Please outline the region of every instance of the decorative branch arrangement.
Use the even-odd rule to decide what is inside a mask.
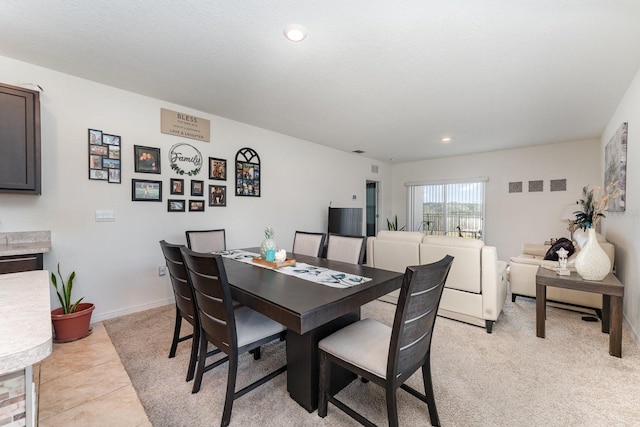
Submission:
[[[604,194],[600,194],[602,189],[599,185],[589,190],[587,185],[583,188],[582,197],[578,202],[582,209],[573,213],[577,216],[573,223],[584,230],[588,228],[595,228],[600,220],[605,217],[604,213],[610,200],[620,196],[620,190],[617,186],[620,181],[616,181],[609,184],[605,189]]]

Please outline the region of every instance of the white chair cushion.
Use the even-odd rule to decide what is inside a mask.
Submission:
[[[235,310],[235,316],[238,346],[240,347],[278,333],[286,329],[283,325],[245,306],[243,306]]]
[[[351,237],[335,235],[331,235],[329,238],[327,250],[327,259],[332,260],[340,261],[353,264],[358,264],[362,250],[364,238],[360,237]]]
[[[318,345],[320,349],[382,378],[386,378],[387,363],[392,330],[390,327],[372,319],[367,318],[351,324],[320,341]]]
[[[293,248],[292,252],[298,254],[310,256],[317,257],[319,252],[323,237],[323,234],[316,234],[296,233],[294,237],[294,241]]]
[[[196,252],[205,253],[217,252],[225,250],[224,231],[204,231],[202,232],[191,232],[189,235],[190,249]]]

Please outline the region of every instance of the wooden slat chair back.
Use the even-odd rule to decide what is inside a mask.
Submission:
[[[320,387],[318,413],[319,417],[326,417],[328,402],[332,403],[365,426],[375,425],[333,396],[330,392],[331,365],[335,364],[343,367],[372,382],[385,388],[388,422],[391,427],[398,427],[398,418],[396,396],[396,388],[401,388],[427,404],[432,425],[440,426],[432,384],[430,358],[430,350],[437,312],[446,280],[454,257],[446,256],[441,260],[431,264],[407,267],[403,281],[392,328],[372,319],[363,319],[336,332],[319,342],[320,370]],[[423,394],[403,383],[420,368],[422,369],[425,394]]]
[[[229,365],[225,402],[221,426],[228,426],[230,421],[233,401],[285,371],[285,365],[238,391],[235,391],[239,354],[257,349],[261,346],[275,340],[283,340],[287,331],[284,326],[245,306],[234,307],[223,259],[220,255],[199,253],[183,247],[181,251],[194,293],[201,332],[198,361],[192,393],[198,392],[201,385],[203,373],[228,361]],[[227,356],[205,367],[206,349],[209,341]]]

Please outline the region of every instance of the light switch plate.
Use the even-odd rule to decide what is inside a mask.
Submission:
[[[96,210],[95,215],[95,221],[98,222],[114,222],[115,220],[115,214],[114,210]]]

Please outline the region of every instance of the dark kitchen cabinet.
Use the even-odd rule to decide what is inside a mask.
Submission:
[[[0,84],[0,193],[41,194],[41,150],[39,93],[28,89]]]
[[[9,256],[4,256],[0,257],[0,274],[14,273],[28,271],[39,270],[43,269],[43,253],[36,253],[38,254],[33,254]]]

